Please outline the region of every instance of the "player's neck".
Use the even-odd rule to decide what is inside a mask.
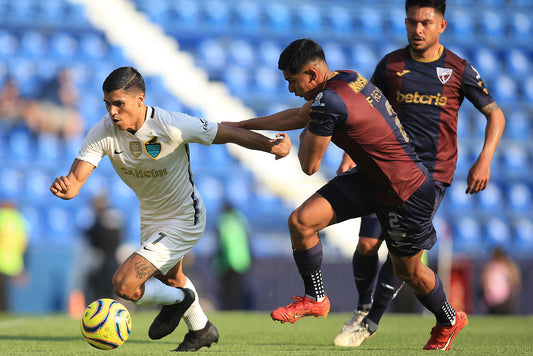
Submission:
[[[444,46],[439,43],[436,44],[436,45],[426,51],[422,52],[418,52],[413,50],[414,49],[410,48],[410,54],[412,58],[418,61],[423,62],[432,62],[438,59],[442,54],[444,50]]]

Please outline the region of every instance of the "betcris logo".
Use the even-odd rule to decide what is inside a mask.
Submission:
[[[403,93],[398,90],[396,94],[396,101],[400,103],[429,105],[438,106],[446,106],[448,98],[440,94],[442,93],[432,94],[420,94],[417,90],[413,93]]]

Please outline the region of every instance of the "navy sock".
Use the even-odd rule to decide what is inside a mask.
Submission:
[[[418,300],[430,311],[435,315],[437,321],[437,325],[442,326],[450,326],[455,324],[455,310],[451,306],[448,301],[443,288],[441,281],[437,274],[435,274],[436,282],[434,289],[431,292],[424,296],[417,296]]]
[[[355,251],[352,261],[354,278],[359,297],[358,304],[358,309],[361,310],[365,309],[368,310],[372,303],[372,293],[374,288],[376,276],[379,266],[379,259],[377,254],[366,256],[362,255]]]
[[[304,282],[305,294],[315,300],[320,300],[325,297],[325,292],[322,277],[321,269],[322,257],[323,255],[321,242],[319,240],[318,244],[311,248],[306,250],[293,250],[293,256],[301,276]]]
[[[392,262],[389,256],[386,261],[382,266],[379,273],[374,294],[374,298],[371,310],[366,317],[370,332],[375,332],[381,318],[401,287],[402,287],[404,282],[394,274]]]

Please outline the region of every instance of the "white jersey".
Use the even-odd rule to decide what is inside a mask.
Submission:
[[[205,208],[200,195],[193,183],[193,175],[190,167],[188,143],[196,143],[210,145],[214,139],[218,128],[217,124],[181,113],[169,112],[157,107],[147,107],[146,119],[141,128],[134,135],[126,130],[121,130],[112,124],[108,114],[92,128],[85,139],[77,159],[89,162],[97,167],[104,155],[109,156],[111,163],[122,180],[135,191],[140,203],[141,225],[151,221],[159,221],[171,219],[190,220],[192,216],[196,224],[198,217],[205,215]]]

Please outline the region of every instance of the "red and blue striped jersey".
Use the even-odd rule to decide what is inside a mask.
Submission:
[[[352,159],[363,173],[375,184],[378,190],[378,199],[380,203],[386,206],[396,205],[408,199],[420,186],[425,180],[428,172],[422,161],[417,155],[398,119],[384,95],[378,88],[356,72],[348,71],[337,71],[326,83],[324,90],[317,95],[310,110],[309,131],[315,135],[326,136],[331,136],[331,141],[346,152]]]
[[[479,110],[494,101],[488,92],[478,72],[466,61],[442,46],[440,58],[430,62],[417,61],[410,56],[409,45],[386,55],[378,64],[371,80],[375,85],[381,89],[393,107],[415,147],[417,153],[429,170],[434,180],[450,184],[454,175],[458,153],[457,146],[457,125],[459,108],[465,97]]]

